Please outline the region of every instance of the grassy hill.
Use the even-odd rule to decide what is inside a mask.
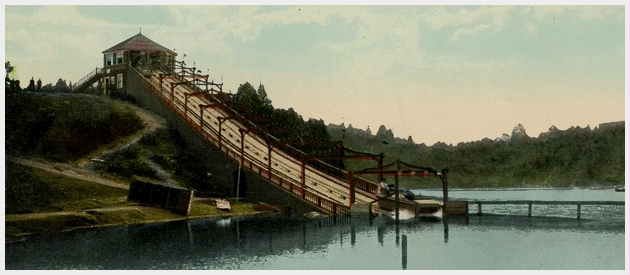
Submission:
[[[127,107],[102,97],[78,94],[17,93],[6,96],[6,108],[5,112],[6,134],[5,146],[7,155],[14,156],[28,156],[39,157],[53,161],[65,162],[74,161],[101,146],[142,129],[143,125],[141,120]]]

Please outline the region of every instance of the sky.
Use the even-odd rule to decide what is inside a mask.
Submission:
[[[488,5],[466,6],[347,6],[331,5],[255,6],[249,5],[227,6],[67,6],[5,6],[5,59],[18,68],[17,76],[25,88],[32,77],[53,84],[60,78],[74,83],[103,63],[102,51],[140,32],[154,41],[177,52],[178,59],[196,67],[215,81],[224,83],[224,91],[236,92],[239,85],[248,81],[256,87],[262,82],[275,108],[292,108],[305,119],[322,119],[325,124],[343,124],[376,132],[383,124],[399,138],[413,137],[414,142],[431,145],[439,141],[454,145],[486,138],[495,139],[522,123],[530,137],[536,137],[553,125],[562,130],[575,126],[595,128],[599,123],[625,120],[627,96],[627,35],[625,30],[627,3],[619,1],[593,2],[618,5],[592,6],[548,6],[534,5],[494,6]]]

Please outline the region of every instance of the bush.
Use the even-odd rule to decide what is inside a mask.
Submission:
[[[142,120],[126,107],[105,98],[78,94],[57,94],[23,93],[7,99],[6,122],[6,139],[5,144],[8,155],[32,155],[54,161],[72,161],[80,158],[103,145],[134,133],[143,127]]]

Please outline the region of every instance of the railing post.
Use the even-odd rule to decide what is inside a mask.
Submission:
[[[532,217],[532,202],[530,202],[529,205],[528,213],[528,217]]]
[[[350,191],[349,198],[350,198],[349,202],[349,206],[352,207],[352,206],[355,202],[355,180],[353,179],[353,175],[352,171],[348,171],[348,179],[350,187]]]
[[[268,145],[268,177],[270,181],[271,179],[271,175],[272,171],[271,164],[271,156],[272,146],[270,145]]]
[[[580,220],[581,218],[581,204],[577,204],[577,219]]]
[[[303,160],[302,159],[300,168],[301,184],[302,188],[305,188],[305,160]]]
[[[172,107],[173,105],[174,89],[174,87],[173,82],[172,84],[171,82],[170,93],[170,101],[169,103]]]

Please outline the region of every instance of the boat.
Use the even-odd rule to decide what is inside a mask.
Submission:
[[[625,185],[624,187],[621,187],[615,188],[616,193],[617,192],[625,192]]]
[[[440,220],[442,217],[442,210],[443,206],[441,202],[430,199],[420,199],[408,200],[403,194],[398,195],[399,203],[399,219],[428,218]],[[395,216],[395,197],[389,197],[380,199],[375,206],[379,209],[378,213]]]

